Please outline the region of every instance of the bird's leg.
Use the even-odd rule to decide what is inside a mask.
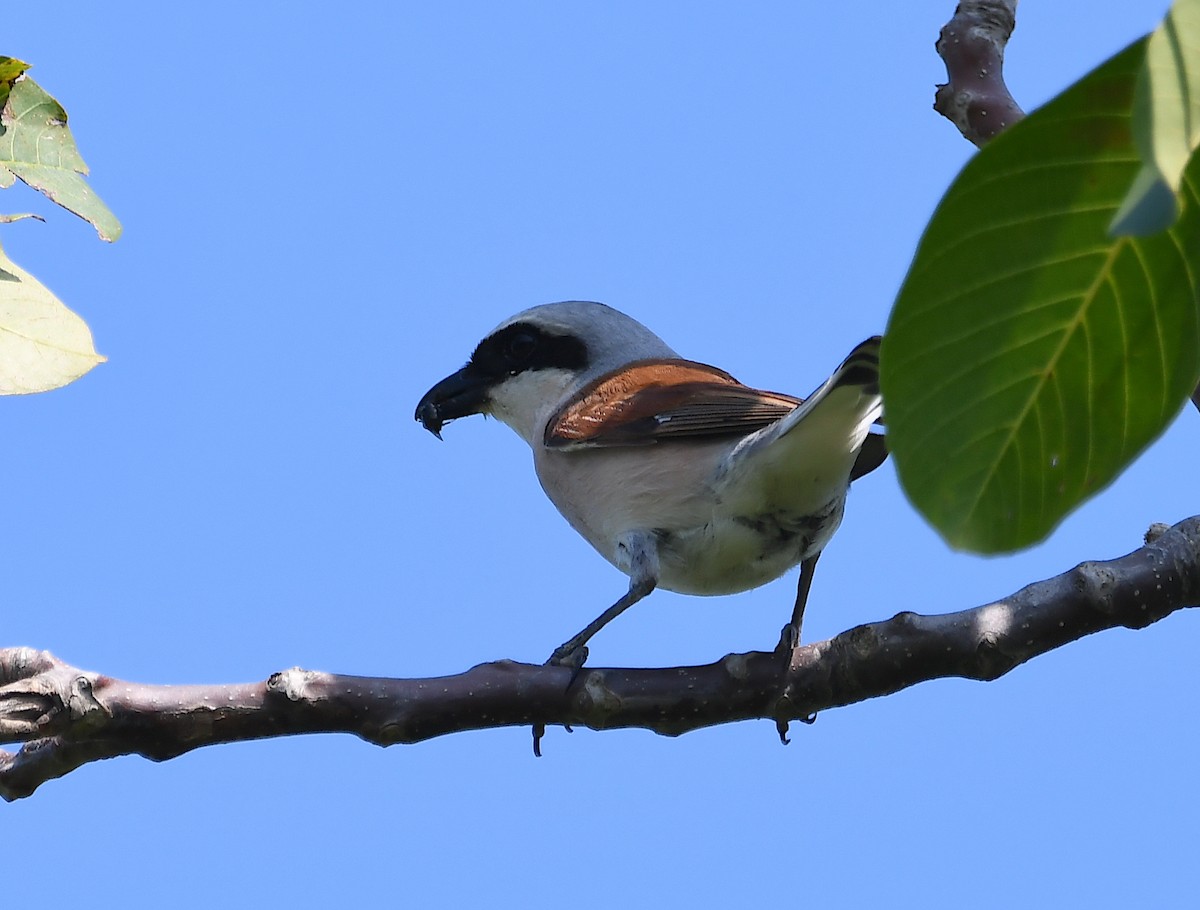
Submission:
[[[800,567],[800,576],[798,582],[796,598],[792,615],[790,622],[782,628],[779,650],[790,655],[800,645],[802,622],[807,600],[811,586],[814,571],[821,552],[802,560]]]
[[[586,642],[601,629],[631,606],[652,592],[656,583],[652,577],[648,579],[632,579],[628,591],[610,607],[577,634],[556,649],[547,663],[551,665],[581,667],[587,656]]]
[[[779,644],[776,653],[781,654],[788,659],[788,668],[794,670],[796,666],[796,652],[800,645],[803,616],[815,569],[820,553],[800,561],[800,576],[791,621],[783,627]],[[788,681],[785,685],[776,706],[776,725],[781,744],[789,744],[788,731],[787,706],[791,699],[792,682]],[[817,717],[813,715],[800,719],[807,724],[813,723]]]
[[[587,656],[586,643],[601,629],[630,607],[651,593],[657,585],[659,568],[656,537],[652,533],[640,531],[624,535],[618,543],[618,548],[621,565],[630,575],[630,584],[626,593],[576,635],[565,642],[554,651],[546,664],[581,668]]]
[[[602,628],[626,610],[652,592],[657,585],[659,564],[656,539],[652,533],[639,532],[625,536],[618,543],[622,568],[630,573],[630,583],[627,592],[586,627],[555,650],[545,665],[568,667],[574,669],[567,688],[574,684],[588,656],[587,642]],[[532,725],[534,756],[541,757],[540,743],[545,733],[545,724],[540,722]]]

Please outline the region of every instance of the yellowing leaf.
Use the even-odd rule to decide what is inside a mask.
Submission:
[[[15,58],[0,56],[0,109],[6,104],[12,84],[22,75],[29,65]]]
[[[0,247],[0,394],[23,394],[50,390],[67,384],[88,372],[91,368],[106,359],[95,351],[90,330],[81,318],[65,306],[35,278],[12,262]]]
[[[0,56],[0,82],[11,83],[29,68],[29,64],[14,58],[4,56]]]

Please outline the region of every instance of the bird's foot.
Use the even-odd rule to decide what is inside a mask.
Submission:
[[[589,650],[586,645],[573,646],[568,642],[556,649],[543,666],[565,667],[573,671],[566,687],[568,691],[577,679],[589,654]],[[535,723],[532,729],[534,756],[541,758],[541,743],[546,731],[545,723]],[[566,732],[572,732],[570,725],[563,725]]]
[[[546,733],[546,724],[539,722],[535,722],[532,727],[533,749],[534,756],[538,758],[542,758],[541,746],[541,742]],[[573,729],[571,725],[563,724],[563,729],[568,733],[573,733]]]
[[[788,735],[790,726],[790,722],[787,718],[780,716],[776,716],[776,730],[782,745],[789,745],[791,740]],[[800,722],[806,725],[811,725],[815,723],[818,715],[814,713],[798,719]],[[776,709],[779,710],[779,704]]]
[[[550,658],[545,662],[545,666],[553,666],[566,667],[574,670],[575,672],[571,679],[572,684],[582,668],[589,654],[589,648],[585,645],[572,645],[570,641],[555,649]]]
[[[796,670],[798,663],[798,653],[801,647],[800,630],[795,623],[789,622],[783,626],[775,653],[788,661],[789,678],[775,706],[776,727],[781,743],[786,745],[791,741],[788,736],[790,707],[792,702],[792,689],[793,683],[790,678],[790,671]],[[814,713],[797,719],[807,725],[812,725],[818,716]]]

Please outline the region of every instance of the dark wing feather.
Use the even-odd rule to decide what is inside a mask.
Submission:
[[[867,437],[857,457],[851,473],[851,481],[855,480],[876,469],[886,460],[888,453],[886,438],[883,434],[870,433]]]
[[[598,378],[575,395],[547,424],[544,440],[549,448],[597,447],[646,445],[670,439],[701,438],[747,435],[780,419],[802,402],[794,396],[751,389],[715,367],[684,360],[664,359],[639,361]]]

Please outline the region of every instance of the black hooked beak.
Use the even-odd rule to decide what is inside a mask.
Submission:
[[[422,397],[415,411],[415,418],[426,429],[441,439],[441,429],[445,423],[457,418],[480,413],[487,402],[487,392],[492,382],[469,364],[437,383]]]

